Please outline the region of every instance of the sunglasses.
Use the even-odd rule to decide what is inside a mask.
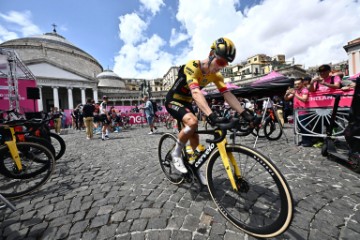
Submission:
[[[224,67],[228,65],[228,63],[225,59],[218,57],[217,58],[216,54],[214,60],[217,65],[221,67]]]

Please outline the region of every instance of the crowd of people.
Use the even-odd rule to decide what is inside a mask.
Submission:
[[[310,77],[300,78],[294,79],[294,88],[289,88],[286,92],[284,98],[285,101],[291,101],[295,98],[302,102],[307,102],[309,98],[309,93],[314,92],[322,92],[326,93],[328,90],[335,89],[340,89],[344,91],[348,91],[355,88],[355,82],[342,79],[344,75],[342,72],[336,71],[332,71],[330,65],[321,65],[318,69],[318,75],[312,78]],[[298,111],[299,119],[303,124],[299,124],[300,128],[300,133],[304,134],[301,142],[302,146],[307,147],[321,147],[323,144],[323,139],[315,136],[308,136],[308,131],[302,126],[307,125],[316,124],[314,123],[310,123],[309,112],[305,110]],[[320,129],[319,123],[317,123],[317,126],[309,126],[315,129]]]

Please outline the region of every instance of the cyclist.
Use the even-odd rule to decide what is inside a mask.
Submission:
[[[214,83],[226,101],[234,110],[240,114],[250,122],[253,122],[253,116],[244,110],[235,96],[227,88],[220,70],[227,66],[229,62],[234,60],[236,53],[236,49],[234,44],[229,38],[218,38],[212,45],[208,58],[201,60],[190,60],[179,69],[178,76],[173,85],[167,94],[165,104],[167,111],[176,119],[184,124],[184,128],[180,131],[176,145],[171,155],[176,169],[182,173],[187,173],[187,170],[183,163],[181,156],[181,152],[188,139],[194,152],[199,144],[199,135],[194,133],[198,126],[198,121],[193,110],[192,103],[193,99],[199,108],[206,116],[206,120],[212,125],[223,122],[225,120],[212,111],[208,105],[201,89],[210,83]],[[203,185],[206,185],[206,180],[199,170],[198,175]]]

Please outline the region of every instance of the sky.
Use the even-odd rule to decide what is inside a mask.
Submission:
[[[229,37],[237,46],[237,54],[233,64],[237,64],[256,54],[264,54],[271,56],[284,53],[288,62],[295,60],[295,64],[301,64],[306,68],[326,63],[335,63],[349,59],[343,47],[350,41],[360,37],[360,0],[303,0],[299,1],[289,0],[75,0],[0,0],[0,43],[13,39],[53,32],[52,24],[57,24],[56,31],[70,42],[93,56],[106,69],[110,69],[123,78],[143,78],[147,79],[162,78],[172,66],[179,66],[193,59],[206,59],[212,42],[221,37]]]

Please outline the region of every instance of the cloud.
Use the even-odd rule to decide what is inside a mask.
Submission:
[[[114,72],[118,73],[120,76],[125,78],[130,77],[150,79],[161,77],[165,74],[171,64],[173,56],[161,50],[161,48],[165,45],[165,41],[157,35],[155,33],[153,36],[136,45],[130,44],[126,44],[120,49],[119,53],[115,58]]]
[[[0,43],[2,43],[2,42],[18,38],[18,36],[15,32],[11,32],[9,31],[1,25],[0,26]]]
[[[278,0],[266,0],[257,5],[247,8],[242,12],[236,10],[237,2],[232,0],[212,1],[200,0],[196,1],[180,0],[177,18],[181,25],[191,37],[190,42],[193,48],[185,57],[191,58],[195,57],[200,59],[208,53],[208,47],[214,39],[220,36],[228,36],[234,41],[238,49],[235,63],[239,63],[255,54],[262,53],[272,56],[278,54],[285,54],[287,59],[295,58],[296,63],[303,64],[308,66],[320,64],[324,62],[337,62],[348,59],[343,47],[347,42],[360,36],[360,29],[357,25],[360,21],[360,6],[359,1],[347,0],[342,1],[330,0],[325,1],[309,0],[298,1]],[[202,11],[197,11],[200,7]]]
[[[15,28],[14,31],[20,32],[22,36],[27,36],[31,35],[40,34],[41,33],[40,28],[31,21],[32,16],[30,11],[19,12],[15,11],[11,11],[6,14],[0,13],[0,17],[8,23],[12,24]]]
[[[190,36],[186,34],[180,32],[180,33],[177,32],[175,28],[174,27],[171,31],[170,43],[170,47],[174,47],[175,46],[181,42],[182,42],[190,38]]]
[[[207,57],[211,43],[216,39],[222,36],[226,36],[233,40],[237,47],[237,54],[234,64],[239,63],[256,54],[262,53],[272,56],[279,54],[285,54],[286,60],[290,61],[294,58],[296,64],[302,64],[307,67],[330,62],[334,63],[348,59],[347,55],[343,47],[347,42],[360,37],[360,29],[357,25],[360,21],[360,1],[348,0],[339,1],[335,0],[326,0],[322,1],[314,0],[291,1],[285,0],[265,0],[256,5],[248,6],[241,11],[237,0],[179,0],[176,16],[179,26],[171,26],[168,31],[171,31],[169,42],[154,40],[161,37],[160,33],[156,38],[152,33],[147,37],[145,29],[150,28],[152,22],[141,20],[140,16],[135,14],[141,24],[128,24],[126,28],[139,28],[137,36],[128,38],[137,40],[130,41],[133,45],[133,54],[140,51],[139,45],[157,49],[152,53],[154,62],[159,63],[158,59],[168,59],[161,62],[166,66],[163,72],[155,73],[156,68],[148,56],[137,53],[137,57],[125,62],[128,69],[134,69],[134,72],[126,71],[127,77],[140,76],[162,77],[171,66],[184,64],[190,59],[203,59]],[[122,49],[119,56],[125,57]],[[124,76],[122,70],[117,74]],[[181,44],[181,48],[173,48]]]
[[[128,14],[119,17],[120,22],[119,27],[119,31],[120,29],[119,35],[120,39],[124,41],[126,45],[127,44],[135,44],[142,40],[144,38],[143,34],[147,27],[147,23],[144,22],[140,17],[140,16],[135,13],[131,13],[133,14]]]
[[[161,6],[163,6],[165,5],[163,1],[164,0],[140,0],[140,2],[146,10],[150,10],[152,13],[152,15],[154,15],[158,12],[160,11]]]

